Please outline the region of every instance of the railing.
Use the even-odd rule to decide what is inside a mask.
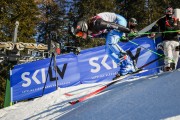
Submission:
[[[30,43],[16,42],[18,43],[10,42],[0,42],[0,62],[5,61],[11,61],[9,62],[14,61],[18,61],[18,63],[30,62],[31,61],[42,59],[48,56],[49,56],[48,47],[47,45],[43,44]]]

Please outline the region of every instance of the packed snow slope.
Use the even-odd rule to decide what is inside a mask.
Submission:
[[[103,92],[85,101],[74,105],[69,105],[68,102],[74,100],[91,92],[101,87],[104,83],[88,84],[82,85],[66,88],[61,89],[61,88],[54,92],[39,98],[26,102],[21,102],[14,105],[10,107],[6,108],[0,110],[0,119],[3,120],[11,120],[9,119],[18,120],[24,119],[31,120],[47,120],[51,119],[52,120],[56,119],[65,120],[157,120],[161,119],[180,120],[180,69],[173,72],[162,73],[157,75],[147,77],[139,79],[123,80],[117,84],[113,85],[108,88]]]

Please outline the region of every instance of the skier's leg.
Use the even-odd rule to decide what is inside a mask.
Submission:
[[[168,59],[164,59],[165,67],[165,71],[170,71],[171,69],[170,65],[173,59],[173,57],[172,48],[173,48],[171,44],[171,41],[163,41],[164,53],[165,57],[166,55]]]
[[[179,57],[180,46],[178,45],[180,45],[179,42],[180,41],[171,41],[174,43],[172,43],[174,47],[172,48],[174,48],[173,51],[174,67],[174,69],[176,69]]]
[[[118,33],[120,32],[114,31],[113,30],[109,32],[106,38],[106,52],[109,56],[112,60],[113,59],[118,65],[121,61],[121,60],[120,58],[124,56],[126,53],[118,44],[118,42],[120,38],[120,36],[123,34]]]
[[[122,60],[122,64],[120,66],[120,74],[123,75],[124,75],[135,72],[135,69],[133,64],[129,57],[127,57],[123,62]]]
[[[133,63],[130,61],[129,56],[128,58],[126,54],[125,56],[129,59],[125,59],[121,60],[122,56],[124,56],[124,55],[126,52],[117,44],[121,35],[123,34],[121,33],[120,35],[120,33],[116,31],[112,31],[108,33],[106,40],[106,51],[109,56],[118,64],[120,64],[120,69],[119,73],[122,75],[127,75],[125,74],[131,73],[135,71]]]

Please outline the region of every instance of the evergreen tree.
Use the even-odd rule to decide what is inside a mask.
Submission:
[[[113,12],[115,7],[115,2],[116,4],[115,0],[79,0],[79,2],[77,2],[75,6],[76,6],[77,11],[79,19],[80,18],[86,18],[86,19],[95,15],[98,13],[103,12]]]
[[[38,33],[38,42],[40,42],[47,43],[50,38],[50,34],[53,32],[57,33],[56,34],[61,36],[64,35],[63,32],[65,21],[64,22],[65,10],[63,5],[62,7],[64,1],[54,2],[56,1],[50,0],[44,0],[43,2],[39,4],[39,8],[41,12],[41,21],[39,23],[37,27]]]
[[[0,37],[1,41],[11,41],[12,39],[16,21],[19,21],[18,36],[18,41],[25,42],[34,42],[33,36],[35,33],[35,28],[38,18],[38,10],[34,0],[1,0],[0,3],[0,20],[1,18],[0,25]]]
[[[125,16],[126,19],[128,19],[132,17],[136,18],[138,22],[138,29],[140,30],[146,26],[152,23],[164,15],[166,7],[169,5],[170,5],[174,8],[180,8],[180,1],[178,0],[159,0],[161,1],[153,0],[134,0],[136,1],[128,0],[116,0],[117,4],[116,4],[120,14],[124,16]]]
[[[180,1],[176,0],[162,0],[158,1],[154,0],[146,0],[148,3],[147,10],[148,8],[148,14],[147,12],[148,16],[148,19],[147,24],[149,24],[155,21],[165,15],[165,11],[168,6],[172,6],[174,8],[180,8]]]

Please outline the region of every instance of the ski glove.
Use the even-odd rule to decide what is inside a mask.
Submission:
[[[138,36],[138,33],[130,32],[132,33],[130,33],[127,35],[129,39],[132,39]]]
[[[123,35],[120,39],[120,42],[128,42],[129,41],[128,38],[127,38],[124,36]]]

